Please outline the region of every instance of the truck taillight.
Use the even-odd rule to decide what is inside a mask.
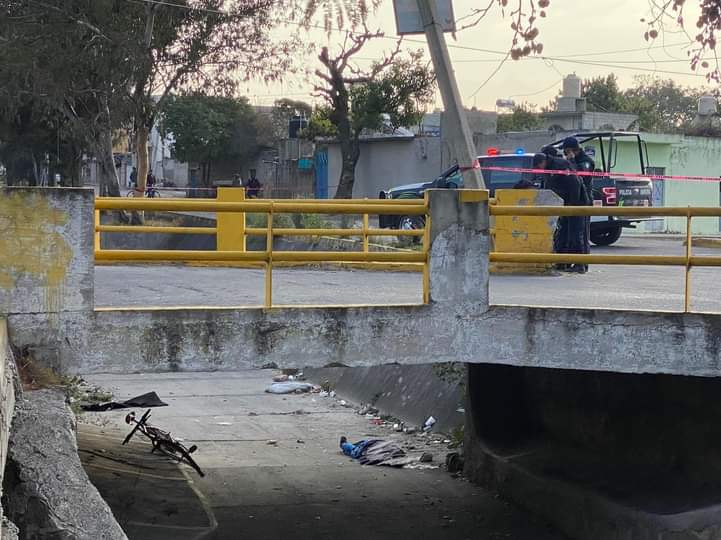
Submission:
[[[605,200],[605,204],[609,206],[615,206],[617,203],[617,188],[613,187],[602,187],[602,191]]]

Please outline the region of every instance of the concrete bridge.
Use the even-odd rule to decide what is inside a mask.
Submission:
[[[721,538],[721,404],[721,319],[715,314],[581,309],[489,305],[489,203],[484,193],[443,191],[429,193],[429,302],[416,305],[190,309],[186,308],[120,309],[94,307],[94,204],[92,191],[76,189],[38,190],[11,188],[2,192],[0,214],[7,223],[0,251],[0,314],[6,317],[11,343],[28,348],[52,368],[69,373],[107,373],[234,370],[273,364],[283,368],[334,365],[356,366],[458,362],[468,363],[466,449],[466,472],[547,518],[576,538]]]

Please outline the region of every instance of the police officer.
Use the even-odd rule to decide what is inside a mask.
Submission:
[[[554,239],[554,252],[559,253],[584,253],[584,218],[576,216],[560,216],[558,226]],[[553,190],[563,201],[565,206],[576,206],[583,205],[586,199],[584,186],[575,174],[558,173],[554,174],[544,174],[543,188]],[[534,154],[533,163],[533,169],[543,169],[551,171],[568,171],[573,169],[571,165],[567,160],[549,155],[545,153]],[[586,270],[581,265],[572,265],[562,264],[557,267],[561,270],[582,273]]]
[[[567,137],[562,144],[562,149],[566,158],[574,166],[577,171],[584,172],[594,172],[595,168],[595,163],[584,151],[575,137]],[[581,204],[592,206],[593,202],[592,176],[580,175],[580,179],[585,189],[585,201]],[[584,226],[583,253],[590,254],[590,216],[584,216]],[[583,265],[583,271],[588,271],[588,265]]]

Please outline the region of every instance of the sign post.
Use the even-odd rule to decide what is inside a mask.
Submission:
[[[482,177],[477,159],[477,154],[470,130],[467,117],[461,100],[443,32],[456,30],[451,0],[394,0],[394,5],[398,34],[404,34],[425,32],[447,119],[447,133],[443,133],[451,153],[451,159],[455,159],[463,176],[465,187],[473,189],[485,189],[485,184]]]

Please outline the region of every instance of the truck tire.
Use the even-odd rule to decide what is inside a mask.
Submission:
[[[622,231],[622,227],[613,228],[606,228],[600,231],[590,231],[590,241],[597,246],[608,246],[613,244],[621,237]]]
[[[425,228],[425,220],[424,216],[401,216],[399,223],[398,228],[402,230],[417,230]],[[419,244],[422,242],[421,237],[415,236],[399,236],[398,238],[400,243],[404,245]]]

